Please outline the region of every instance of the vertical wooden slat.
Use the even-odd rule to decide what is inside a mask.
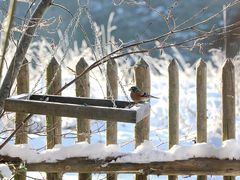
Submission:
[[[117,64],[115,60],[111,60],[107,62],[107,95],[108,99],[113,99],[111,98],[117,99],[118,97],[118,69]],[[107,128],[106,141],[107,145],[110,144],[117,144],[117,122],[107,121]],[[107,174],[107,180],[116,180],[117,178],[117,174]],[[114,97],[111,97],[112,96]]]
[[[83,141],[88,141],[90,144],[90,123],[89,119],[85,119],[79,118],[77,120],[77,140],[78,142]],[[89,77],[89,73],[85,73],[77,82],[76,80],[76,96],[85,97],[89,97],[90,95],[90,88]],[[82,73],[87,67],[88,69],[88,65],[84,58],[81,58],[77,64],[76,67],[76,75],[78,75]],[[79,173],[78,178],[80,180],[91,180],[91,174],[89,173]]]
[[[77,140],[80,141],[85,141],[87,140],[90,144],[90,121],[87,119],[82,119],[78,118],[77,121]],[[77,82],[76,80],[76,96],[85,97],[89,97],[90,95],[90,88],[89,77],[89,73],[85,73]],[[81,58],[77,64],[76,67],[76,71],[77,75],[81,74],[87,67],[88,69],[88,65],[84,58]]]
[[[49,149],[53,148],[55,144],[61,144],[61,117],[51,116],[46,116],[46,120],[47,138],[47,149]],[[46,79],[47,83],[47,94],[54,94],[57,90],[61,88],[61,70],[59,67],[59,65],[55,58],[53,57],[47,68],[47,75]],[[61,174],[55,173],[47,173],[47,179],[50,180],[56,180],[61,179]]]
[[[28,93],[29,91],[29,70],[28,61],[29,60],[25,59],[21,68],[18,75],[17,80],[17,94]],[[27,124],[25,124],[16,134],[15,144],[26,144],[27,142]],[[16,127],[26,118],[27,114],[21,113],[16,113]]]
[[[22,66],[17,77],[17,94],[28,93],[29,91],[29,67],[28,60],[26,59],[24,59]],[[28,130],[28,124],[26,123],[17,131],[15,140],[15,144],[27,144],[28,142],[28,138],[27,134]],[[23,121],[27,116],[27,114],[23,113],[16,113],[16,119],[15,126],[18,127]],[[15,176],[14,179],[17,180],[25,180],[26,178],[26,172],[21,172],[21,173]]]
[[[223,66],[222,71],[222,131],[223,129],[222,135],[222,139],[225,140],[235,138],[235,74],[233,62],[229,59],[227,59]],[[236,178],[233,176],[226,176],[225,175],[224,180],[233,180]]]
[[[197,112],[197,142],[199,143],[203,142],[207,142],[207,93],[207,86],[206,88],[207,82],[207,68],[206,64],[203,60],[199,60],[196,67],[197,74],[196,77],[196,84]],[[207,180],[207,176],[199,176],[198,175],[197,180]]]
[[[207,93],[206,95],[207,86],[206,88],[207,82],[207,70],[206,63],[202,60],[201,59],[197,65],[196,71],[197,69],[196,84],[197,103],[197,142],[199,143],[203,142],[207,142]]]
[[[141,60],[137,62],[135,69],[136,86],[138,86],[141,90],[145,92],[150,93],[151,87],[150,71],[149,66],[142,58]],[[149,138],[149,131],[150,127],[149,122],[150,120],[150,116],[148,116],[141,121],[136,124],[135,129],[135,147],[136,147],[146,140],[150,139]],[[136,175],[136,180],[147,180],[147,176],[145,175]]]
[[[177,63],[175,59],[173,59],[170,64],[168,68],[169,76],[169,150],[173,145],[178,144],[179,140],[179,78],[178,67]],[[177,179],[177,176],[168,176],[168,178],[169,180],[173,180]]]

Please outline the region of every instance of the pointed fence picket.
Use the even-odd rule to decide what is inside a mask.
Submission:
[[[196,142],[198,143],[207,142],[207,69],[206,64],[203,60],[199,60],[198,64],[197,62],[196,73],[196,89],[197,109],[197,131],[197,135]],[[198,175],[197,180],[207,180],[207,176],[199,176]]]
[[[169,126],[168,124],[169,132],[169,150],[173,145],[178,144],[179,140],[179,75],[177,62],[174,58],[169,65],[168,69],[169,77],[169,111],[168,115],[169,119]],[[168,176],[168,179],[171,180],[176,180],[177,178],[177,176]]]
[[[227,59],[223,66],[222,71],[222,139],[225,140],[230,139],[234,139],[235,137],[235,74],[233,62],[229,59]],[[236,178],[233,176],[226,176],[225,175],[224,180],[233,180]]]
[[[29,93],[29,70],[28,61],[29,60],[25,59],[22,65],[18,75],[17,78],[17,94],[28,93]],[[28,128],[28,123],[25,123],[19,130],[16,134],[15,143],[16,144],[27,144],[28,142],[28,134],[27,136]],[[15,122],[17,128],[27,116],[27,114],[25,113],[16,113],[16,117]],[[15,176],[15,180],[25,180],[26,178],[26,171],[25,173],[24,171],[19,173]]]
[[[61,127],[61,117],[48,115],[46,117],[46,133],[47,143],[46,145],[47,149],[50,149],[54,147],[54,145],[63,143],[62,142],[61,133],[62,132]],[[47,68],[46,78],[47,90],[47,94],[54,94],[57,90],[61,88],[61,69],[56,59],[53,57],[50,62]],[[59,173],[47,173],[47,180],[57,180],[61,178],[61,174]]]
[[[109,99],[113,99],[113,101],[118,98],[118,68],[117,64],[115,60],[112,60],[107,62],[107,69],[106,80],[107,98]],[[107,122],[106,123],[106,144],[117,144],[117,122],[109,121]],[[117,180],[117,174],[113,173],[111,174],[107,174],[107,180]],[[114,102],[113,105],[114,107]]]
[[[142,59],[141,59],[136,63],[135,72],[136,85],[145,92],[150,93],[151,86],[150,71],[149,65]],[[150,123],[150,116],[148,116],[141,121],[136,124],[135,127],[135,147],[139,146],[140,144],[144,142],[144,140],[148,140],[149,139]],[[136,175],[136,180],[147,180],[147,176],[145,175]]]
[[[77,128],[76,126],[77,134],[77,140],[78,142],[83,141],[88,141],[90,144],[90,121],[89,119],[77,118]],[[90,90],[89,73],[86,73],[82,78],[77,81],[76,82],[76,96],[79,97],[89,97],[90,95]],[[89,67],[87,63],[84,58],[81,58],[77,64],[76,67],[76,71],[77,75],[81,74],[83,71]],[[91,174],[89,173],[79,173],[78,178],[80,180],[91,180]]]

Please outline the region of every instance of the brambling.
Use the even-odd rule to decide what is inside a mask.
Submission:
[[[139,103],[149,101],[150,98],[154,98],[158,99],[160,98],[151,95],[145,92],[144,92],[141,90],[136,86],[133,86],[128,90],[131,91],[130,96],[132,100],[136,103]]]

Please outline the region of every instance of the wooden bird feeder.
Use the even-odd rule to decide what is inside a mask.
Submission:
[[[83,118],[101,120],[114,121],[121,122],[136,123],[140,121],[146,117],[150,114],[150,104],[148,103],[138,104],[133,106],[133,102],[123,101],[115,101],[116,107],[113,107],[113,103],[111,100],[99,99],[93,99],[78,97],[69,97],[50,95],[34,95],[23,94],[15,96],[6,99],[4,106],[5,111],[14,112],[26,113],[37,114],[58,116]]]

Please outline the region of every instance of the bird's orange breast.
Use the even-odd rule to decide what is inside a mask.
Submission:
[[[141,95],[142,94],[138,93],[131,92],[130,96],[135,103],[144,102],[148,100],[149,98],[149,97]]]

